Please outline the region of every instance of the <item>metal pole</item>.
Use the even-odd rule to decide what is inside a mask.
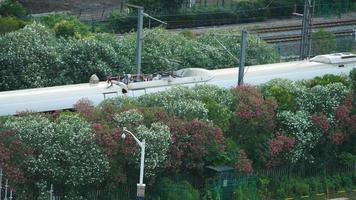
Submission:
[[[356,42],[356,29],[353,30],[354,41]]]
[[[305,0],[304,7],[303,19],[302,26],[301,37],[300,50],[300,60],[302,60],[310,56],[311,46],[311,42],[312,22],[313,14],[314,10],[311,9],[315,6],[312,6],[312,0]]]
[[[1,200],[2,192],[2,183],[3,171],[1,167],[0,170],[0,200]]]
[[[243,83],[245,62],[246,54],[246,34],[247,34],[246,30],[242,30],[241,32],[240,51],[240,64],[238,74],[238,86],[242,85]]]
[[[140,145],[141,149],[141,153],[140,168],[140,173],[139,184],[137,184],[137,199],[139,200],[143,200],[145,195],[145,184],[143,184],[144,170],[145,151],[145,139],[143,139]]]
[[[9,200],[7,199],[7,195],[8,185],[9,187],[8,183],[8,179],[6,179],[5,188],[5,195],[4,200]]]
[[[13,190],[11,189],[10,191],[10,195],[9,200],[13,200]]]
[[[140,80],[141,70],[142,49],[143,35],[143,24],[144,8],[142,7],[138,7],[138,17],[137,32],[136,49],[136,59],[137,77],[137,81],[139,81]]]
[[[51,184],[50,191],[50,200],[53,200],[53,184]]]

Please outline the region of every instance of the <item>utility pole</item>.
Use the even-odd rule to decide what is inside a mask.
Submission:
[[[241,32],[240,51],[240,63],[238,73],[238,86],[242,85],[243,84],[244,72],[245,65],[246,53],[246,37],[247,33],[246,30],[242,30]]]
[[[159,22],[163,24],[167,25],[167,23],[153,17],[144,12],[144,8],[143,7],[130,4],[125,4],[129,7],[132,7],[138,9],[138,17],[137,30],[136,49],[136,62],[137,76],[136,80],[139,81],[140,81],[141,69],[142,59],[142,55],[143,37],[143,18],[144,16]]]
[[[143,34],[143,24],[144,8],[142,7],[137,7],[138,11],[138,16],[137,31],[137,35],[136,52],[136,63],[137,75],[136,80],[138,81],[140,80],[141,70],[142,52]]]
[[[312,22],[314,10],[314,6],[312,4],[312,0],[305,0],[304,7],[303,20],[302,24],[302,28],[301,37],[302,35],[300,46],[300,60],[305,60],[303,59],[309,58],[311,50],[311,40],[312,26]]]

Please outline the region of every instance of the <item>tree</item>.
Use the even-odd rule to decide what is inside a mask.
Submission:
[[[178,11],[181,7],[185,1],[186,0],[130,0],[128,1],[132,4],[143,6],[145,10],[151,14],[156,13],[163,12],[167,12]]]
[[[326,54],[331,53],[336,50],[336,37],[334,33],[328,32],[322,29],[320,29],[316,32],[313,32],[312,35],[312,53],[313,55]]]
[[[94,185],[104,180],[105,176],[109,169],[109,164],[106,157],[95,143],[94,136],[91,130],[90,124],[85,121],[77,115],[61,115],[53,122],[46,118],[41,116],[31,116],[17,117],[10,119],[5,123],[5,127],[16,130],[19,137],[23,140],[25,144],[32,148],[34,152],[33,156],[28,161],[29,165],[26,170],[32,181],[50,181],[60,187],[65,187],[68,191],[80,186]]]

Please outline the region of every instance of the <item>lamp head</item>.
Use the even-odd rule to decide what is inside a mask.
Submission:
[[[126,137],[125,131],[126,132],[127,131],[126,127],[123,127],[123,132],[121,136],[122,139],[125,139]]]

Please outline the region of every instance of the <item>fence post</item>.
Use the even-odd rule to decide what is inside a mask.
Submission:
[[[6,179],[5,188],[5,195],[4,200],[9,200],[7,199],[7,195],[8,185],[9,187],[8,183],[8,179]]]
[[[1,200],[2,194],[2,181],[3,171],[1,167],[0,170],[0,200]]]
[[[50,191],[50,200],[53,200],[53,184],[51,184]]]
[[[12,200],[13,198],[13,191],[14,190],[10,189],[10,195],[9,200]]]

